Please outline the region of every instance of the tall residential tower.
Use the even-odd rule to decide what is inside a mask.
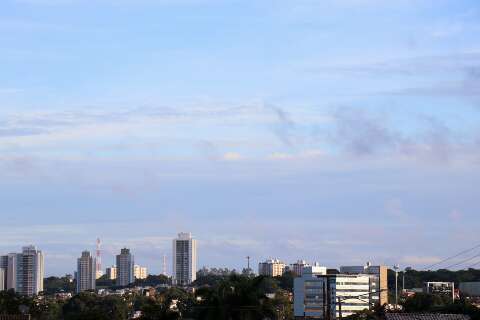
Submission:
[[[22,253],[11,253],[5,256],[0,257],[0,268],[3,269],[3,287],[6,289],[12,289],[21,295],[31,296],[43,291],[44,267],[44,258],[42,252],[34,246],[27,246],[22,248]]]
[[[127,286],[135,281],[134,276],[134,256],[131,254],[129,249],[125,248],[122,249],[120,254],[116,256],[116,261],[117,273],[116,284],[119,286]]]
[[[96,259],[87,251],[83,251],[81,257],[77,259],[77,268],[76,283],[76,287],[77,293],[84,291],[91,290],[95,290],[96,271]]]
[[[173,283],[180,286],[185,286],[190,284],[196,280],[197,262],[197,244],[195,239],[193,239],[191,233],[179,233],[177,238],[173,240],[173,254],[172,258],[173,262],[173,270],[172,275]]]

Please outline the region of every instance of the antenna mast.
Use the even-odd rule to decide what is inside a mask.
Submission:
[[[167,276],[167,259],[166,254],[163,254],[163,275]]]
[[[100,238],[97,238],[96,243],[96,277],[97,279],[101,277],[103,274],[101,260],[101,242]]]

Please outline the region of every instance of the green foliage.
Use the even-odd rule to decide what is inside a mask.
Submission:
[[[406,299],[403,303],[404,311],[410,313],[426,313],[424,312],[432,313],[455,314],[462,314],[469,315],[472,320],[480,320],[480,309],[472,305],[470,302],[463,299],[454,302],[448,297],[420,293]]]
[[[149,276],[145,279],[136,279],[135,283],[133,284],[136,286],[151,286],[153,287],[161,285],[166,285],[171,284],[171,278],[168,277],[164,275],[147,275]]]
[[[202,286],[215,286],[219,284],[229,277],[222,275],[208,274],[206,275],[202,275],[198,276],[193,285],[201,287]]]
[[[0,292],[0,314],[16,315],[24,313],[31,314],[32,318],[36,320],[54,320],[61,319],[61,304],[60,304],[53,300],[51,301],[43,299],[27,297],[16,294],[13,290]]]
[[[201,320],[227,319],[232,320],[238,320],[277,319],[280,312],[284,315],[291,316],[291,307],[290,302],[285,308],[284,303],[289,300],[284,296],[276,295],[275,299],[270,299],[265,295],[273,290],[277,290],[276,282],[273,278],[263,277],[250,278],[245,276],[233,275],[229,279],[225,279],[212,288],[208,287],[204,287],[197,290],[196,294],[198,301],[194,308],[194,318]]]
[[[49,295],[61,292],[69,292],[73,293],[75,290],[75,284],[70,278],[66,277],[49,277],[44,279],[44,292]]]
[[[406,299],[403,303],[403,305],[405,312],[413,313],[420,312],[431,312],[448,304],[451,303],[451,297],[421,293],[418,293],[413,296]]]
[[[293,288],[295,275],[293,272],[289,271],[286,271],[282,276],[276,277],[274,278],[277,280],[278,286],[284,290],[291,292],[293,292]]]
[[[6,291],[0,291],[0,314],[12,314],[10,315],[20,314],[20,306],[28,306],[28,307],[32,304],[31,300],[25,297],[22,297],[14,292],[15,291],[11,290]]]
[[[433,281],[451,282],[455,282],[456,286],[460,282],[476,281],[480,281],[480,269],[470,269],[454,271],[444,269],[440,269],[435,271],[420,271],[409,269],[405,272],[405,288],[421,288],[424,282]],[[389,270],[388,275],[388,282],[389,288],[395,288],[395,274],[393,270]],[[398,273],[399,285],[399,289],[402,285],[403,271]]]
[[[99,288],[111,288],[116,286],[115,281],[108,278],[108,275],[105,274],[96,280],[96,287]]]
[[[65,320],[122,320],[127,319],[128,313],[128,308],[126,303],[121,297],[115,296],[111,296],[101,297],[93,293],[84,292],[75,296],[66,303],[63,307],[63,316]]]
[[[188,293],[182,289],[176,288],[169,288],[158,294],[154,297],[144,297],[140,298],[135,302],[136,310],[143,311],[142,319],[149,320],[170,320],[188,318],[191,314],[194,303],[194,298],[192,294]]]

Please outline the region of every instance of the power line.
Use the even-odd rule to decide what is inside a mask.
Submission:
[[[424,267],[423,270],[428,270],[435,266],[437,266],[445,262],[460,256],[464,254],[472,251],[475,249],[480,248],[480,244],[478,244],[475,246],[460,252],[454,255],[444,259],[438,262],[428,266]]]
[[[468,267],[468,268],[472,268],[478,265],[480,265],[480,261],[477,262],[469,266]]]
[[[480,254],[478,254],[476,255],[471,257],[467,259],[461,261],[457,263],[450,265],[444,268],[447,269],[460,265],[464,263],[472,260],[478,257],[480,257]]]

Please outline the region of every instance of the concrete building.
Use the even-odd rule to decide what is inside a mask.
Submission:
[[[117,277],[117,268],[116,266],[106,267],[106,272],[107,278],[111,280],[115,280]]]
[[[277,259],[269,259],[264,262],[260,262],[259,265],[258,271],[259,275],[274,277],[283,275],[284,272],[286,267],[286,264]]]
[[[298,260],[298,261],[292,264],[291,264],[290,268],[293,273],[297,276],[302,276],[304,267],[309,266],[309,264],[304,260]]]
[[[116,257],[117,274],[116,283],[119,286],[127,286],[135,281],[134,276],[134,256],[131,254],[129,249],[125,248],[121,249],[121,253],[118,255]]]
[[[147,269],[146,267],[142,267],[138,265],[134,265],[134,277],[137,279],[146,279],[148,275]]]
[[[174,284],[181,286],[185,286],[190,284],[196,280],[197,262],[197,244],[195,239],[193,239],[191,233],[179,233],[177,238],[173,240],[173,270],[172,279]]]
[[[0,256],[0,268],[4,269],[4,281],[3,279],[5,291],[6,290],[12,289],[16,290],[17,276],[16,271],[17,273],[17,254],[15,253],[10,253],[10,254],[2,256]]]
[[[374,266],[367,262],[365,266],[340,266],[340,274],[364,274],[370,276],[370,287],[371,289],[370,302],[372,306],[379,305],[383,305],[388,304],[388,266]]]
[[[344,274],[326,275],[326,267],[306,267],[303,271],[303,275],[294,279],[294,315],[296,319],[335,319],[348,316],[360,311],[372,308],[368,298],[370,294],[370,277],[365,274]]]
[[[0,283],[1,283],[0,287],[0,291],[5,290],[7,290],[7,276],[8,260],[8,256],[0,256]]]
[[[460,282],[459,285],[460,294],[467,297],[480,297],[480,282]]]
[[[18,294],[30,296],[36,295],[43,290],[44,268],[44,258],[42,252],[33,246],[27,246],[22,248],[22,253],[11,253],[5,256],[0,257],[0,268],[3,269],[3,285],[4,289],[14,289]]]
[[[96,276],[97,272],[96,267],[96,259],[87,251],[82,252],[81,257],[77,259],[76,287],[77,293],[89,290],[95,290],[96,286]]]
[[[6,271],[5,269],[0,267],[0,291],[2,291],[6,290],[6,284],[5,282],[6,278],[5,280]]]
[[[455,298],[455,286],[454,282],[425,282],[423,288],[423,292],[429,294],[438,295],[442,295],[450,297],[451,297],[453,301]]]

